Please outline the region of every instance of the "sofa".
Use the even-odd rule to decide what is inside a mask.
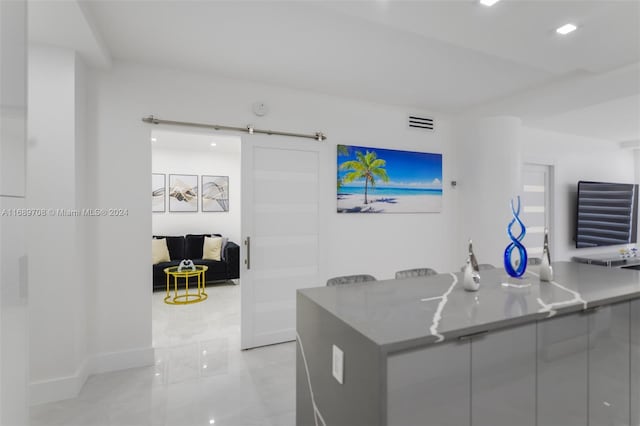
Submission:
[[[238,279],[240,275],[240,247],[235,243],[230,241],[226,241],[222,248],[220,261],[215,260],[203,259],[203,248],[205,236],[210,237],[222,237],[218,234],[188,234],[185,236],[153,236],[154,239],[166,239],[167,247],[169,253],[170,261],[161,262],[153,265],[153,291],[160,290],[166,290],[166,275],[163,269],[173,266],[178,266],[181,260],[186,259],[191,259],[195,265],[205,265],[209,268],[205,273],[205,283],[210,283],[216,281],[222,281],[234,279]],[[178,285],[184,288],[184,279],[178,279]],[[194,277],[192,282],[197,282]]]

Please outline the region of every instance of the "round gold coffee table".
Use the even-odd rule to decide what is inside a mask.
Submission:
[[[164,299],[164,303],[177,305],[197,303],[206,300],[208,296],[205,291],[205,273],[208,269],[208,267],[203,265],[195,265],[196,270],[187,270],[179,271],[177,266],[165,268],[164,271],[167,278],[167,294]],[[189,277],[197,277],[197,293],[189,293]],[[178,293],[178,278],[185,278],[185,289],[184,293]],[[170,290],[170,277],[173,277],[174,285],[174,293],[171,297]]]

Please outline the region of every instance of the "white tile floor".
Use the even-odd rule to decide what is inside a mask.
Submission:
[[[295,425],[295,344],[289,343],[240,352],[240,286],[228,285],[217,285],[206,288],[210,298],[205,302],[186,306],[164,305],[162,292],[153,293],[153,344],[156,349],[156,366],[91,376],[76,399],[40,405],[31,408],[31,426],[134,426],[143,425],[190,426],[227,425],[231,426],[274,425]]]

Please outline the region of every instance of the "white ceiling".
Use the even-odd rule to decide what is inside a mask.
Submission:
[[[489,9],[475,0],[411,1],[387,0],[336,1],[308,0],[286,1],[170,1],[166,0],[128,1],[80,0],[84,17],[115,59],[216,73],[226,76],[390,104],[450,113],[509,113],[521,116],[526,123],[579,134],[617,140],[639,139],[640,104],[638,96],[640,92],[640,1],[587,1],[503,0]],[[579,26],[579,30],[563,38],[554,33],[555,28],[571,20]],[[584,120],[610,113],[593,134],[593,126],[584,126]],[[44,41],[42,33],[33,41]]]
[[[443,1],[354,1],[329,3],[334,10],[372,22],[465,48],[536,69],[559,75],[577,70],[596,72],[608,71],[640,60],[640,29],[638,25],[640,10],[640,2],[634,1],[602,0],[598,1],[554,0],[504,0],[490,9],[473,0]],[[567,22],[577,23],[581,31],[567,37],[559,37],[554,30]]]
[[[111,57],[108,49],[94,25],[94,20],[86,18],[88,14],[85,3],[73,1],[28,1],[28,23],[29,39],[52,45],[70,47],[76,50],[84,59],[89,64],[96,67],[107,67],[111,65]]]
[[[569,111],[550,116],[530,119],[529,124],[533,126],[557,131],[563,133],[576,133],[579,128],[581,134],[597,138],[618,141],[625,141],[638,138],[640,134],[640,97],[636,96],[625,97]],[[613,119],[613,123],[606,122]]]

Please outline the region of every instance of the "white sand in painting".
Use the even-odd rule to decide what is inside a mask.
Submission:
[[[393,195],[387,196],[368,196],[369,203],[364,205],[364,195],[360,194],[338,195],[337,206],[338,212],[355,212],[378,213],[409,213],[432,212],[440,212],[442,207],[442,196],[438,195],[401,195],[397,196]]]

